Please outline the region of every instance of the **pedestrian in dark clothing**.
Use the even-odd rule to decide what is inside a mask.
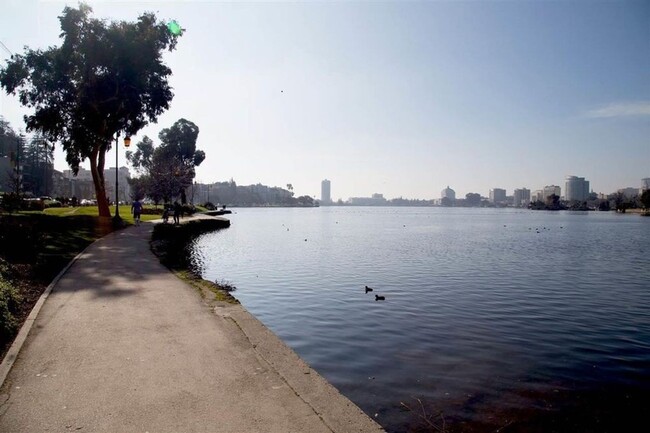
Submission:
[[[182,206],[176,201],[175,203],[174,201],[174,212],[173,214],[174,224],[180,224],[180,218],[182,210]]]
[[[134,221],[136,226],[140,225],[140,220],[143,207],[142,203],[138,200],[136,199],[132,204],[131,210],[134,217]]]

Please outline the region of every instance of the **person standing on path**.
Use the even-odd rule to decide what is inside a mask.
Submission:
[[[140,219],[143,207],[142,203],[137,199],[132,203],[131,211],[134,217],[135,224],[137,227],[140,223]]]
[[[180,217],[182,210],[182,208],[178,201],[175,201],[174,204],[174,212],[173,214],[174,224],[180,224]]]

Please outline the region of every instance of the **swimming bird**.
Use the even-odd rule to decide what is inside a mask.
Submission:
[[[372,291],[374,290],[366,285],[365,288],[365,293],[367,293],[371,291]]]
[[[383,296],[375,295],[375,301],[385,300],[385,296]]]

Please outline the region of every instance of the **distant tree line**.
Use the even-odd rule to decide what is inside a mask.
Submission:
[[[246,186],[238,185],[232,178],[229,182],[219,182],[207,185],[201,184],[197,185],[194,193],[195,197],[195,201],[208,203],[208,207],[216,205],[239,206],[283,206],[312,207],[316,204],[314,198],[307,195],[295,197],[293,192],[293,188],[291,184],[287,184],[287,189],[275,186],[273,187],[261,184],[249,185]]]

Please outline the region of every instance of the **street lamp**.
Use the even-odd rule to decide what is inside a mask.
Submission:
[[[120,132],[118,131],[116,135],[116,166],[115,170],[116,175],[115,186],[115,204],[116,208],[114,217],[113,219],[115,223],[119,223],[121,220],[119,213],[119,188],[118,190],[119,182],[118,180],[119,176],[118,153],[119,139]],[[130,145],[131,140],[129,136],[124,137],[124,145],[127,149]]]

